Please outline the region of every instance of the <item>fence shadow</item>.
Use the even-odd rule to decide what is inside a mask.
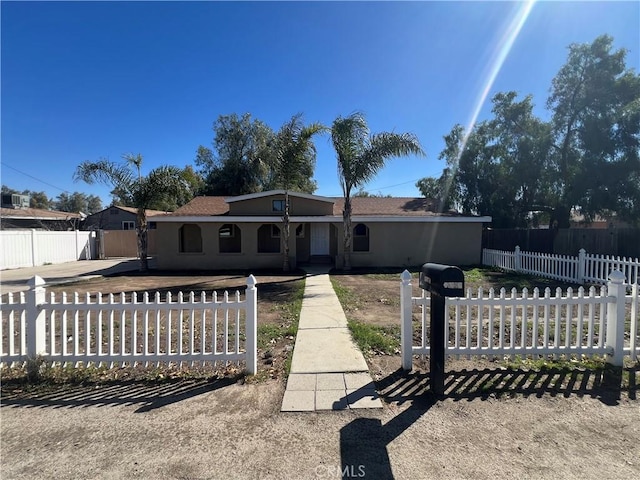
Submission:
[[[620,369],[609,366],[600,368],[584,369],[551,368],[538,370],[518,369],[479,369],[445,372],[445,394],[440,398],[448,398],[456,401],[520,396],[525,397],[562,396],[567,398],[573,396],[594,398],[607,405],[617,405],[620,401],[623,391],[632,400],[636,400],[639,387],[636,378],[640,370],[640,365]],[[401,405],[407,402],[413,402],[430,393],[428,372],[405,372],[398,370],[377,383],[377,388],[385,402]]]
[[[240,377],[236,376],[208,380],[196,381],[169,381],[155,384],[139,382],[116,382],[100,385],[82,385],[76,386],[62,385],[45,388],[37,388],[32,391],[25,392],[19,388],[14,387],[5,392],[5,387],[0,394],[1,408],[70,408],[103,407],[122,405],[140,405],[134,413],[142,413],[147,412],[235,384]]]
[[[385,424],[378,418],[357,418],[340,429],[341,471],[354,477],[363,476],[379,479],[394,479],[386,446],[409,428],[440,399],[451,399],[455,401],[469,401],[503,397],[556,396],[592,397],[608,405],[617,405],[625,391],[630,399],[636,399],[638,388],[636,376],[640,371],[640,366],[622,369],[607,368],[586,370],[550,369],[541,371],[523,370],[499,370],[493,369],[450,371],[445,376],[445,395],[437,397],[431,392],[428,372],[405,372],[400,369],[376,382],[377,391],[386,404],[397,406],[409,405],[404,410]]]

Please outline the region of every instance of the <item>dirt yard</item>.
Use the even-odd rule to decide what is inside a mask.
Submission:
[[[608,369],[546,370],[507,370],[497,362],[448,361],[445,399],[437,400],[429,392],[428,374],[418,359],[411,375],[401,372],[399,355],[368,355],[369,364],[384,404],[383,410],[304,413],[279,413],[286,378],[281,373],[291,340],[281,337],[267,347],[283,366],[261,354],[261,374],[248,382],[228,371],[225,377],[200,380],[166,378],[152,382],[111,380],[96,384],[32,387],[11,384],[2,386],[0,431],[1,473],[3,479],[93,478],[242,479],[315,479],[338,478],[399,479],[557,479],[637,478],[640,474],[640,405],[637,395],[640,372],[637,367],[627,368],[621,375]],[[383,325],[398,319],[399,277],[376,273],[371,276],[334,276],[352,291],[357,305],[346,314]],[[243,275],[211,278],[186,275],[182,277],[115,277],[84,285],[67,285],[63,289],[113,292],[162,288],[166,291],[241,288],[245,280]],[[291,300],[299,276],[258,276],[260,322],[282,323],[282,312],[277,305]]]

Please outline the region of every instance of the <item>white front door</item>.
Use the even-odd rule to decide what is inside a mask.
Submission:
[[[330,249],[330,225],[325,223],[311,223],[310,255],[329,255]]]

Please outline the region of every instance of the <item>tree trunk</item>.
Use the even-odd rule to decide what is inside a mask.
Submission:
[[[284,249],[283,272],[289,272],[290,268],[289,259],[289,239],[290,233],[289,210],[289,199],[288,190],[285,190],[285,207],[283,219],[283,235]]]
[[[352,234],[351,223],[351,200],[349,196],[345,196],[345,203],[343,213],[344,235],[344,270],[351,271],[351,260],[350,256],[351,250],[351,238]]]
[[[144,272],[148,272],[148,260],[147,256],[148,252],[148,232],[146,214],[144,209],[139,208],[137,214],[137,223],[136,228],[138,248],[138,256],[140,263],[140,271]]]

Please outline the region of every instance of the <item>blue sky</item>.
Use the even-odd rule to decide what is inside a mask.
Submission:
[[[297,112],[303,112],[306,120],[329,124],[337,117],[358,110],[365,113],[372,131],[414,132],[420,139],[428,157],[394,159],[365,190],[398,196],[419,196],[415,181],[424,176],[439,176],[444,164],[437,158],[444,145],[442,138],[457,123],[469,123],[497,56],[503,51],[512,20],[526,4],[502,2],[192,2],[1,2],[1,123],[2,183],[16,189],[44,190],[52,198],[65,190],[97,194],[108,204],[110,188],[72,182],[72,175],[79,162],[105,157],[118,161],[124,152],[143,154],[145,171],[163,164],[182,166],[193,163],[198,145],[211,146],[213,121],[221,114],[249,112],[276,129]],[[565,62],[569,43],[591,42],[602,33],[613,35],[616,47],[628,48],[627,65],[639,70],[640,2],[538,2],[533,6],[488,93],[487,101],[478,113],[480,121],[490,113],[489,99],[497,92],[510,90],[533,95],[537,113],[546,117],[545,104],[553,76]],[[328,136],[317,138],[317,195],[340,196],[335,157]]]

